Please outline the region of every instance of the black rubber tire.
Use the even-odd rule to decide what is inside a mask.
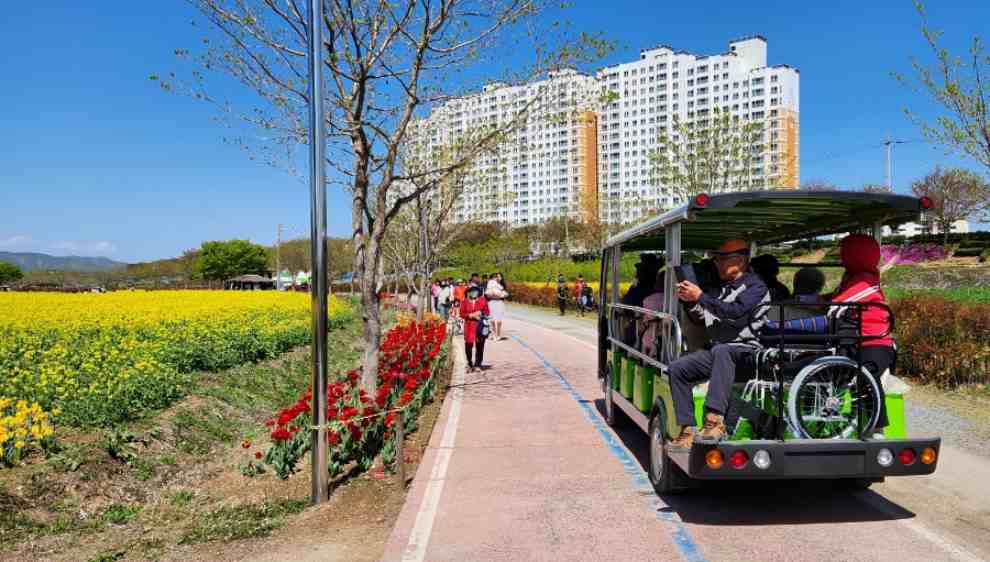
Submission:
[[[608,425],[613,428],[618,428],[623,426],[628,419],[625,413],[619,408],[615,404],[612,398],[614,391],[612,387],[612,377],[614,376],[610,368],[604,380],[604,388],[603,388],[605,407],[605,420]]]
[[[841,486],[849,490],[856,491],[861,491],[868,490],[874,483],[878,483],[884,481],[881,479],[879,480],[871,478],[850,478],[846,479],[843,479],[839,482]]]
[[[666,451],[667,436],[664,430],[665,426],[663,416],[659,411],[655,411],[650,420],[648,437],[650,458],[648,469],[648,476],[657,494],[667,495],[680,493],[690,488],[690,478],[682,471],[680,467],[669,458]]]

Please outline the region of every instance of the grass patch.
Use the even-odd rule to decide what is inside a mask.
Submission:
[[[105,509],[102,516],[103,521],[110,524],[121,525],[125,524],[129,522],[140,513],[143,507],[136,505],[112,504]]]
[[[46,525],[42,524],[19,512],[2,509],[0,512],[0,551],[5,550],[9,546],[17,542],[28,539],[42,532],[46,529]]]
[[[228,430],[229,425],[222,413],[206,408],[199,408],[195,410],[183,408],[177,411],[172,421],[176,447],[183,452],[196,455],[204,455],[210,452],[216,444],[230,445],[234,439],[233,433]]]
[[[169,502],[172,506],[180,509],[185,507],[191,502],[194,497],[193,491],[183,490],[174,493],[169,497]]]
[[[885,288],[884,292],[890,299],[894,300],[911,296],[934,296],[943,298],[954,301],[969,303],[990,304],[990,287],[974,287],[943,289],[906,289],[894,287],[895,288]]]
[[[194,526],[180,539],[179,544],[193,544],[220,540],[228,541],[269,536],[270,532],[284,525],[286,516],[302,511],[309,504],[305,500],[279,500],[274,502],[266,501],[260,504],[250,504],[232,507],[224,507],[208,513],[199,515],[194,522]]]

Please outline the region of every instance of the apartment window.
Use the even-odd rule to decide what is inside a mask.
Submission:
[[[778,76],[776,75],[772,75],[770,80],[772,84],[778,82]]]

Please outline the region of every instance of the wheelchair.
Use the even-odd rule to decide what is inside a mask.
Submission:
[[[754,437],[782,439],[786,434],[800,439],[854,439],[872,435],[879,421],[884,405],[884,396],[878,374],[872,374],[862,362],[862,347],[865,341],[886,337],[893,331],[894,315],[885,303],[822,303],[813,305],[817,309],[828,307],[829,314],[815,319],[817,332],[789,328],[801,320],[801,310],[812,310],[812,306],[776,302],[769,305],[779,320],[770,322],[758,335],[760,347],[752,357],[752,361],[737,374],[737,382],[744,381],[741,396],[734,400],[727,418],[731,434],[743,417],[753,424]],[[870,336],[862,335],[862,311],[870,307],[882,307],[889,316],[888,330],[883,334]]]

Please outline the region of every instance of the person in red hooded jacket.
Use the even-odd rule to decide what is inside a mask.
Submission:
[[[826,295],[826,299],[835,302],[886,303],[886,299],[880,285],[880,273],[878,267],[881,256],[880,246],[874,237],[863,234],[853,234],[843,239],[840,245],[840,260],[845,269],[844,275],[837,289],[830,295]],[[862,336],[881,336],[874,339],[868,339],[862,342],[862,360],[864,365],[876,378],[880,391],[881,409],[877,428],[884,428],[888,423],[883,390],[880,378],[889,368],[892,375],[896,358],[895,343],[890,333],[890,318],[887,310],[880,307],[867,307],[862,310]]]
[[[480,337],[477,332],[479,323],[483,316],[490,316],[490,309],[486,300],[481,294],[481,288],[477,286],[472,286],[466,290],[466,299],[460,304],[459,314],[464,320],[464,333],[465,351],[469,372],[482,368],[485,343],[486,337]]]

